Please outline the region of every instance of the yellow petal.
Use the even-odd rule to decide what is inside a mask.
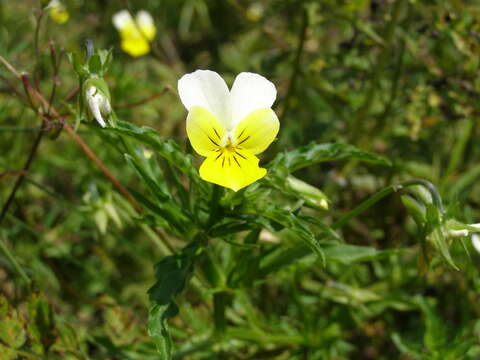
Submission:
[[[216,152],[212,152],[202,164],[200,168],[200,176],[203,180],[217,184],[231,189],[237,191],[244,187],[249,185],[265,176],[267,172],[266,169],[258,167],[259,159],[248,151],[235,149],[236,150],[228,149],[220,149]]]
[[[68,11],[66,11],[64,7],[60,5],[61,6],[56,7],[52,7],[49,12],[51,18],[56,22],[60,24],[62,24],[68,21],[70,15],[69,15]]]
[[[147,25],[145,26],[140,26],[141,33],[146,39],[150,41],[154,39],[156,34],[156,27],[153,25]]]
[[[122,41],[121,46],[124,51],[132,56],[136,57],[141,56],[147,54],[150,50],[150,46],[148,42],[144,38],[138,37],[122,37]]]
[[[274,111],[269,108],[262,108],[253,111],[239,122],[235,129],[235,134],[237,145],[238,146],[249,151],[254,155],[263,152],[271,143],[275,138],[279,130],[279,121]]]
[[[219,149],[220,142],[225,132],[225,128],[211,112],[202,107],[195,106],[190,109],[187,119],[186,129],[188,137],[194,150],[201,155],[208,156],[213,152]]]

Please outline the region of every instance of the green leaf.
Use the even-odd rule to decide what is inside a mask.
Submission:
[[[377,260],[404,252],[404,249],[380,250],[370,247],[345,244],[330,244],[322,246],[327,261],[336,261],[347,264],[364,261],[372,261]]]
[[[23,319],[18,314],[16,310],[11,308],[6,299],[2,296],[0,296],[0,354],[2,354],[2,360],[12,360],[17,358],[17,354],[15,350],[20,348],[24,344],[27,339]]]
[[[386,250],[379,250],[369,247],[350,245],[348,244],[332,243],[330,244],[322,244],[322,249],[326,262],[335,261],[345,264],[352,264],[357,262],[372,261],[382,259],[393,255],[397,255],[405,251],[404,249]],[[257,277],[263,277],[272,272],[274,272],[299,260],[312,253],[304,244],[298,244],[293,246],[289,246],[281,245],[274,250],[263,255],[260,260],[259,267],[259,271]]]
[[[286,246],[282,244],[272,251],[269,252],[262,255],[259,262],[259,271],[257,276],[260,278],[263,278],[269,274],[278,270],[284,267],[286,267],[308,255],[313,254],[310,250],[306,245],[302,243],[295,246]]]
[[[55,324],[53,314],[48,303],[44,297],[38,293],[33,293],[30,298],[28,304],[28,312],[30,321],[27,326],[28,335],[32,344],[32,349],[37,353],[42,354],[46,354],[54,343],[56,339]]]
[[[200,182],[200,179],[197,170],[193,164],[193,160],[192,156],[183,152],[178,144],[173,139],[166,140],[161,138],[157,131],[151,128],[143,126],[142,127],[138,127],[130,123],[119,120],[116,128],[108,128],[108,130],[119,134],[128,136],[149,147],[167,161],[172,166],[178,169],[192,180],[196,182]]]
[[[155,179],[154,179],[152,175],[148,173],[147,169],[133,157],[127,154],[124,154],[125,158],[130,166],[139,174],[141,178],[150,190],[153,196],[161,202],[171,200],[172,197],[165,183],[164,182],[160,183]]]
[[[457,266],[454,262],[452,257],[450,253],[450,247],[444,234],[444,227],[441,221],[441,215],[436,207],[432,204],[427,204],[426,210],[427,228],[430,230],[427,236],[427,241],[433,245],[436,250],[440,252],[440,254],[446,263],[456,270],[459,270]]]
[[[181,253],[165,257],[156,265],[155,270],[156,283],[149,289],[148,293],[153,305],[150,310],[148,324],[148,328],[149,334],[154,340],[163,360],[170,360],[172,353],[172,342],[168,327],[167,320],[177,315],[178,309],[174,299],[184,288],[193,271],[193,264],[195,259],[199,252],[198,243],[192,243],[182,250]]]
[[[168,211],[161,207],[133,189],[129,189],[130,192],[135,199],[142,205],[147,209],[151,211],[155,215],[153,218],[148,216],[148,214],[142,219],[153,225],[158,225],[171,230],[175,234],[180,234],[184,231],[188,229],[186,222],[183,222],[183,215],[180,214],[180,217],[176,217],[172,211]],[[154,219],[156,221],[149,221]]]
[[[435,310],[434,306],[428,302],[424,297],[419,297],[415,300],[422,311],[424,318],[425,328],[424,339],[424,343],[429,350],[433,352],[441,347],[448,342],[448,330],[445,325],[444,321]]]
[[[401,200],[403,204],[406,208],[416,223],[420,233],[423,233],[424,231],[426,221],[425,208],[423,205],[411,197],[407,195],[401,196]]]
[[[321,144],[312,143],[310,144],[278,155],[266,166],[271,169],[283,169],[290,173],[298,170],[321,162],[348,159],[353,159],[379,165],[390,166],[391,164],[388,160],[378,155],[358,149],[352,145],[337,143],[329,143]]]
[[[269,186],[282,192],[283,194],[288,195],[296,199],[300,199],[304,200],[306,205],[316,209],[324,210],[328,209],[328,203],[329,201],[326,195],[321,191],[315,187],[291,175],[288,176],[285,182],[285,176],[280,172],[274,171],[270,171],[264,180]]]
[[[88,62],[88,66],[90,73],[97,74],[101,74],[102,72],[102,62],[100,56],[97,54],[93,54],[90,58]]]
[[[155,305],[150,308],[148,320],[148,332],[155,342],[158,351],[162,360],[170,360],[172,357],[172,351],[173,345],[168,326],[167,320],[177,314],[178,310],[175,304],[167,304],[165,305]]]
[[[172,201],[172,197],[164,184],[158,184],[154,178],[147,173],[146,169],[139,164],[134,158],[127,154],[124,154],[128,164],[138,173],[153,195],[158,200],[154,203],[152,202],[155,208],[155,212],[165,218],[168,222],[172,222],[173,225],[177,227],[183,227],[191,221],[189,217],[183,211],[176,202]],[[152,209],[152,205],[148,207]]]
[[[234,288],[240,285],[251,286],[259,271],[259,263],[260,259],[257,255],[253,257],[254,253],[251,248],[244,248],[239,254],[235,265],[229,274],[227,282],[228,286]],[[258,241],[261,230],[260,228],[256,228],[249,233],[245,238],[244,244],[254,246]]]
[[[297,235],[309,248],[320,257],[324,263],[325,257],[321,246],[315,236],[306,224],[305,224],[295,215],[290,211],[272,207],[274,206],[268,206],[262,209],[256,209],[255,213],[267,221],[262,221],[262,218],[256,220],[265,225],[270,225],[270,228],[275,227],[275,223],[284,228],[291,230],[293,234]],[[274,224],[268,224],[272,222]]]
[[[412,358],[417,360],[430,359],[427,355],[422,354],[421,349],[420,347],[415,344],[415,345],[405,341],[398,333],[393,333],[392,336],[392,340],[393,342],[400,351],[402,353],[411,356]]]
[[[88,77],[89,73],[88,69],[83,65],[83,61],[78,53],[68,53],[68,58],[78,76],[81,78]]]

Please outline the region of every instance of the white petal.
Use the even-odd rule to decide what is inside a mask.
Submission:
[[[189,110],[195,106],[205,107],[208,110],[228,129],[231,122],[231,111],[230,96],[228,88],[224,80],[215,72],[207,70],[198,70],[192,73],[184,75],[178,82],[178,90],[180,98],[184,106]]]
[[[448,230],[447,235],[447,236],[452,237],[465,237],[469,235],[469,231],[467,230]]]
[[[238,74],[231,89],[232,115],[233,127],[252,111],[261,108],[270,108],[273,104],[276,98],[276,90],[275,85],[264,77],[258,74],[246,72]]]
[[[114,26],[119,30],[120,30],[135,23],[129,11],[127,10],[123,10],[114,14],[112,19],[113,21]]]
[[[473,247],[480,253],[480,236],[477,234],[472,234],[472,236],[471,238]]]
[[[470,226],[477,229],[478,230],[480,230],[480,223],[476,223],[472,224],[469,224],[469,226]]]
[[[136,18],[136,22],[144,37],[146,37],[149,41],[153,40],[156,34],[156,29],[153,18],[152,17],[147,11],[143,10],[142,10],[137,13]]]
[[[136,19],[137,23],[141,28],[144,27],[150,27],[154,25],[154,22],[152,17],[151,14],[144,10],[140,10],[136,15]]]
[[[104,96],[100,94],[94,86],[90,86],[87,90],[86,95],[86,99],[90,110],[93,116],[97,121],[101,127],[106,127],[106,124],[103,118],[101,111],[101,107],[105,105],[103,104],[104,100]]]
[[[53,8],[55,8],[61,5],[60,1],[58,0],[51,0],[48,5],[48,7]]]

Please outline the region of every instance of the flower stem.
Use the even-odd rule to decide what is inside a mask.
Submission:
[[[296,81],[300,72],[300,62],[304,47],[308,25],[308,16],[307,12],[304,8],[302,11],[302,20],[301,27],[299,33],[299,39],[298,44],[295,55],[292,74],[290,80],[286,95],[284,101],[284,106],[280,118],[285,118],[290,110],[290,97],[294,94],[295,90]]]
[[[382,189],[364,201],[355,208],[343,216],[335,222],[332,226],[333,229],[338,229],[342,227],[349,221],[354,217],[365,211],[377,202],[386,196],[390,194],[411,186],[417,186],[419,185],[425,187],[430,193],[432,197],[432,201],[435,207],[442,213],[444,212],[442,202],[440,197],[434,185],[426,180],[420,179],[412,179],[399,184],[391,185],[387,187]]]
[[[227,325],[226,317],[225,313],[230,299],[230,295],[226,291],[222,291],[214,294],[214,317],[215,331],[218,335],[222,336],[225,332]]]
[[[223,189],[219,186],[214,184],[213,186],[210,207],[210,215],[208,221],[206,225],[206,230],[208,231],[214,225],[219,214],[219,202],[221,197],[223,193]]]

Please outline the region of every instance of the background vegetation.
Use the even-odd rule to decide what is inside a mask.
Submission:
[[[449,0],[256,1],[208,0],[65,1],[71,18],[63,25],[53,22],[39,0],[0,1],[0,53],[23,77],[24,83],[4,65],[0,67],[0,246],[0,359],[167,359],[166,318],[173,341],[173,359],[476,359],[480,357],[480,284],[478,272],[480,256],[468,238],[451,238],[447,229],[455,221],[472,224],[480,220],[480,150],[478,146],[480,5],[475,1]],[[185,135],[185,111],[176,94],[177,78],[198,68],[216,70],[231,84],[237,72],[258,72],[277,84],[278,98],[274,108],[282,123],[278,139],[261,158],[269,168],[269,177],[239,193],[218,190],[198,179],[195,168],[200,158],[191,154]],[[119,122],[117,128],[103,130],[95,123],[81,122],[75,136],[71,130],[79,119],[78,77],[66,53],[84,58],[84,42],[90,38],[97,49],[113,49],[113,60],[105,76]],[[151,12],[158,31],[150,54],[134,59],[120,50],[118,34],[111,22],[113,13],[126,8]],[[126,198],[80,145],[82,141],[136,200]],[[5,213],[5,206],[20,176],[24,179]],[[292,175],[318,188],[313,189],[286,178]],[[40,103],[33,89],[38,89],[50,105]],[[407,183],[416,177],[429,181]]]

